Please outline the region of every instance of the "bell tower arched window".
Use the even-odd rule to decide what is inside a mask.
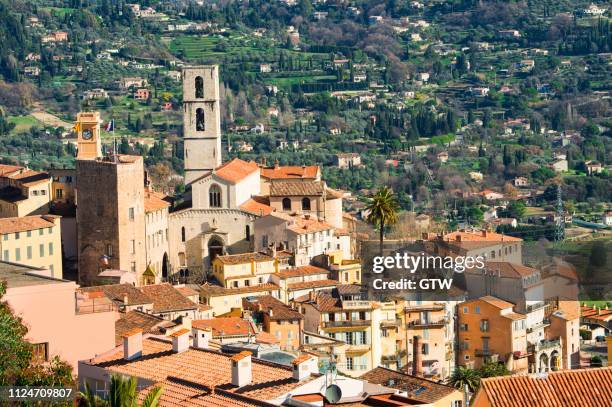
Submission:
[[[198,98],[204,98],[204,86],[203,79],[200,75],[195,78],[195,97]]]
[[[221,208],[222,204],[221,195],[221,190],[219,186],[215,184],[210,187],[209,192],[209,207],[214,208]]]
[[[196,109],[196,131],[204,131],[205,129],[205,118],[204,109],[200,108]]]

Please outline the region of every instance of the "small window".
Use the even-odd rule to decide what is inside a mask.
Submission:
[[[46,230],[48,230],[48,234],[52,234],[52,227],[50,227]]]
[[[45,255],[45,248],[44,244],[40,244],[39,247],[39,255],[40,257],[44,257]]]
[[[28,230],[26,234],[28,236],[26,237],[31,237],[32,235],[32,231],[30,230]]]
[[[133,254],[135,253],[135,240],[130,240],[130,253]]]
[[[106,247],[106,254],[108,257],[112,257],[113,255],[113,248],[112,244],[107,244]]]
[[[43,229],[39,229],[39,235],[41,235],[42,236],[44,232],[44,230]]]
[[[51,241],[48,245],[48,251],[50,256],[53,255],[54,251],[53,243]]]
[[[32,347],[32,359],[37,362],[42,363],[40,362],[45,362],[49,360],[48,349],[48,344],[46,341],[45,343],[41,343],[33,344]]]
[[[309,198],[308,197],[304,197],[302,200],[302,210],[305,211],[310,211],[311,209],[311,202]]]
[[[3,255],[3,260],[5,261],[9,261],[9,250],[4,250]]]
[[[285,211],[290,211],[291,209],[291,200],[288,198],[283,198],[282,203],[282,209]]]
[[[250,225],[246,225],[245,228],[245,239],[246,241],[250,241],[251,239]]]
[[[185,227],[182,227],[181,230],[181,241],[184,242],[186,241],[186,232]]]
[[[3,234],[3,240],[6,241],[8,240],[9,235],[7,234]]]
[[[135,273],[136,271],[136,262],[131,262],[131,272]]]
[[[468,307],[463,307],[463,313],[466,314],[468,313]]]
[[[133,221],[135,218],[135,209],[133,207],[129,207],[131,208],[128,208],[128,217],[130,221]]]
[[[15,232],[15,238],[16,240],[20,239],[20,232]]]
[[[219,186],[215,184],[210,187],[209,192],[209,207],[214,208],[220,208],[222,205],[221,194],[221,190]]]
[[[16,248],[15,251],[15,261],[17,262],[21,261],[21,250],[20,248]]]
[[[27,246],[27,259],[30,260],[32,259],[32,246]]]
[[[478,314],[480,313],[480,308],[481,307],[477,306],[475,308],[475,313]]]

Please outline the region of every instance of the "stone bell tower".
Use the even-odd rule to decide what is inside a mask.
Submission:
[[[189,184],[199,177],[220,166],[222,157],[221,148],[220,110],[219,91],[219,70],[217,65],[197,66],[183,68],[182,74],[183,86],[183,123],[185,183]]]

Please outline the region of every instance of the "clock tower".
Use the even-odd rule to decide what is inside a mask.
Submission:
[[[99,112],[80,112],[77,116],[77,122],[75,127],[77,131],[77,143],[78,145],[77,160],[93,160],[102,156],[101,145],[101,139],[100,128],[101,120]]]

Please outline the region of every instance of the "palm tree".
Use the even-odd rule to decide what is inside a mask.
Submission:
[[[458,389],[463,391],[467,385],[470,392],[475,392],[479,385],[480,377],[477,371],[468,367],[464,366],[458,366],[454,371],[448,380],[448,384],[449,384]]]
[[[397,213],[399,209],[399,205],[393,191],[388,187],[386,186],[381,188],[373,195],[369,199],[366,209],[369,213],[367,217],[367,220],[379,229],[380,238],[380,256],[383,252],[384,230],[386,226],[395,224],[397,221]]]
[[[137,381],[133,376],[127,379],[119,375],[112,375],[109,396],[109,400],[104,400],[93,394],[88,384],[86,386],[86,391],[81,394],[83,404],[87,407],[139,407],[138,402]],[[140,406],[141,407],[157,407],[163,390],[161,386],[150,390]]]

